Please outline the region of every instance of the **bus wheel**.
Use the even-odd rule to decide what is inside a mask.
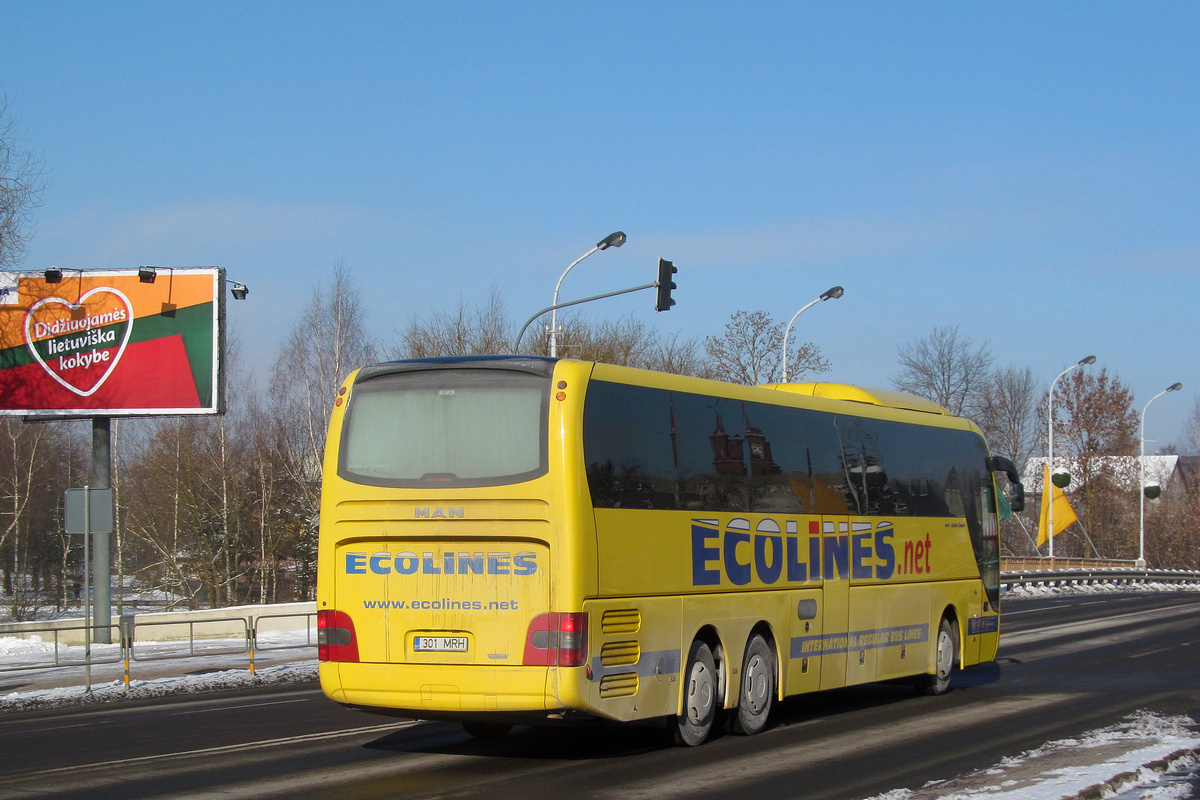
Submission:
[[[691,645],[685,674],[683,708],[683,713],[677,718],[673,733],[674,741],[682,746],[698,746],[706,740],[712,730],[717,710],[718,679],[714,660],[710,649],[705,642],[697,640]]]
[[[941,695],[949,691],[951,678],[957,662],[958,650],[957,628],[948,617],[943,617],[938,631],[935,657],[936,673],[922,676],[919,680],[918,688],[922,694]]]
[[[743,735],[755,735],[765,728],[777,689],[776,662],[772,649],[760,635],[756,634],[750,638],[743,661],[738,709],[731,725],[734,732]]]
[[[466,733],[478,739],[489,740],[501,739],[509,733],[513,726],[506,723],[475,720],[466,720],[461,723]]]

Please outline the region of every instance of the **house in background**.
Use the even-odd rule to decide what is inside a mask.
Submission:
[[[1158,484],[1162,489],[1162,497],[1194,497],[1200,487],[1200,456],[1158,455],[1147,455],[1145,459],[1145,483],[1149,485]],[[1139,485],[1139,456],[1109,456],[1094,458],[1094,462],[1122,488],[1137,492]],[[1022,474],[1022,479],[1027,495],[1041,496],[1046,457],[1035,457],[1028,460]],[[1077,463],[1070,459],[1055,457],[1056,467],[1070,472],[1072,479],[1070,485],[1064,490],[1068,495],[1084,486],[1082,471]]]

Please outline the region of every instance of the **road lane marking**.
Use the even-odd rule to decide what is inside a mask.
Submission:
[[[218,712],[237,709],[251,708],[265,706],[306,702],[310,702],[315,698],[298,698],[300,699],[266,701],[260,702],[229,706],[221,706],[205,709],[176,712],[171,716],[178,716]]]
[[[16,774],[9,779],[24,781],[61,774],[89,770],[131,766],[173,759],[186,759],[234,752],[239,753],[308,742],[329,740],[376,733],[389,733],[419,724],[415,719],[402,722],[307,734],[183,751],[97,762]]]
[[[93,725],[90,721],[84,723],[80,723],[57,725],[31,729],[21,728],[17,728],[7,731],[0,731],[0,736],[24,736],[33,733],[38,733],[83,727],[89,727]],[[98,724],[111,724],[109,721],[105,721]]]

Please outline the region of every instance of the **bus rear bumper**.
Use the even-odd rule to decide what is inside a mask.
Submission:
[[[320,666],[321,686],[326,695],[336,702],[349,706],[408,711],[415,717],[494,712],[533,712],[544,713],[563,709],[562,701],[548,693],[548,667],[486,667],[443,665],[335,662],[322,662]]]

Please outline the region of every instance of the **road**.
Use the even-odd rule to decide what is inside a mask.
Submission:
[[[1113,723],[1138,709],[1200,717],[1200,594],[1145,594],[1011,601],[1005,606],[1000,660],[956,675],[956,690],[940,697],[918,697],[906,686],[873,685],[791,699],[779,708],[768,731],[756,737],[721,736],[697,749],[667,748],[658,730],[625,726],[578,729],[521,729],[499,742],[473,741],[456,724],[415,722],[348,711],[328,702],[314,686],[271,688],[98,707],[9,714],[0,718],[0,798],[18,798],[308,798],[617,798],[734,797],[856,800],[993,765],[1003,757]]]

